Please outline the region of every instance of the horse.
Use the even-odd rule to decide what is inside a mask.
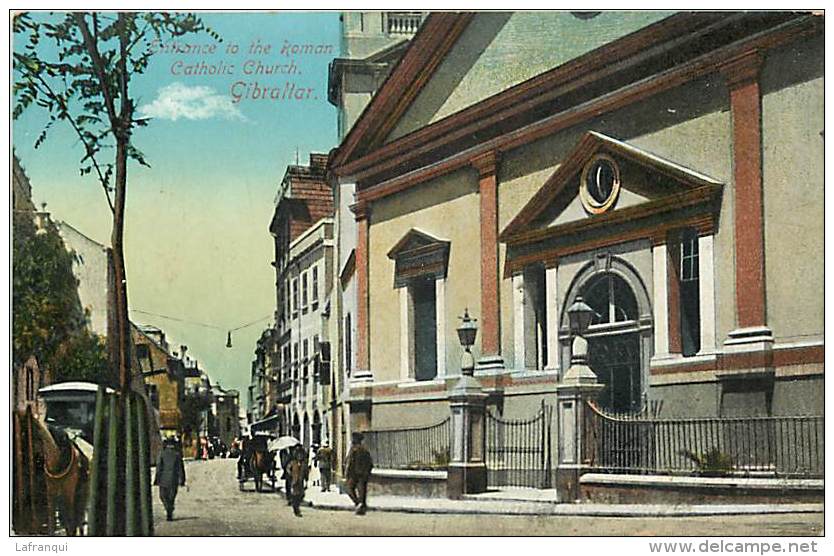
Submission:
[[[84,523],[87,505],[90,464],[89,460],[70,438],[65,431],[60,428],[46,425],[36,418],[30,416],[33,431],[37,440],[38,453],[42,456],[43,462],[42,468],[46,479],[46,494],[51,507],[57,507],[68,537],[79,534]]]
[[[274,454],[267,449],[266,441],[264,437],[256,437],[253,440],[254,447],[249,463],[250,471],[254,478],[256,491],[261,493],[263,484],[262,475],[267,474],[270,478],[273,491],[275,487],[274,464]],[[262,441],[255,441],[257,439]]]

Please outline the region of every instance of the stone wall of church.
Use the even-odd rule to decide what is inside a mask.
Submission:
[[[466,169],[425,183],[391,197],[374,202],[370,222],[369,246],[370,362],[375,381],[399,380],[401,372],[400,333],[400,290],[394,287],[394,261],[387,257],[389,250],[413,228],[451,242],[445,291],[446,365],[449,370],[459,366],[459,344],[455,330],[466,307],[475,318],[480,318],[480,228],[478,187],[476,173],[471,169]],[[477,340],[473,352],[477,358],[480,349]]]
[[[824,120],[823,42],[821,38],[794,44],[768,55],[762,70],[763,176],[764,187],[765,246],[767,322],[778,342],[822,341],[824,310],[823,304],[824,276],[823,260],[824,220]]]

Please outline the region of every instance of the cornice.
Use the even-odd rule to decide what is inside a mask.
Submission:
[[[357,192],[357,197],[371,200],[383,197],[470,165],[472,160],[489,151],[505,152],[556,133],[562,130],[599,116],[622,108],[689,82],[717,72],[728,61],[754,50],[764,51],[820,32],[824,26],[819,17],[808,16],[793,20],[702,55],[682,64],[541,119],[473,146],[451,154],[427,165],[365,187]],[[452,141],[461,133],[471,134],[501,121],[507,114],[492,106],[494,118],[486,117],[469,125],[463,119],[468,111],[463,111],[390,143],[375,152],[335,169],[338,174],[349,173],[358,182],[366,182],[383,173],[395,170],[406,162]],[[490,98],[472,108],[490,106],[497,100]],[[534,107],[529,102],[519,104],[519,109],[530,110]],[[388,151],[395,153],[395,157],[389,160],[382,155]],[[424,139],[417,144],[412,144],[418,135]],[[547,94],[548,88],[542,85],[541,94]]]
[[[758,81],[759,75],[765,58],[759,49],[753,49],[737,56],[726,62],[720,66],[719,70],[726,80],[727,85],[730,91],[753,82]]]
[[[434,71],[472,19],[474,13],[448,13],[431,13],[417,33],[403,56],[391,72],[353,126],[334,157],[332,167],[336,169],[356,154],[359,149],[366,150],[375,146],[386,138],[404,112],[419,93]],[[337,175],[347,175],[338,170]]]
[[[478,172],[480,178],[483,178],[496,175],[497,170],[500,157],[499,151],[492,150],[473,157],[470,161],[470,163]]]
[[[349,206],[349,208],[354,215],[356,221],[360,221],[365,220],[370,216],[371,209],[369,203],[363,200],[361,200]]]

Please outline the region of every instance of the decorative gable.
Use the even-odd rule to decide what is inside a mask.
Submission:
[[[388,253],[388,257],[395,261],[395,287],[401,287],[407,285],[411,280],[422,277],[445,278],[447,273],[450,242],[436,238],[422,231],[412,228]]]
[[[511,250],[508,257],[508,270],[543,256],[550,258],[595,247],[634,239],[654,237],[673,227],[693,226],[704,232],[711,231],[718,210],[722,184],[713,178],[598,132],[588,131],[563,162],[499,236]]]

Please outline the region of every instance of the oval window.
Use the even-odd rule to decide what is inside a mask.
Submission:
[[[580,187],[580,196],[586,210],[591,213],[598,214],[608,210],[615,202],[619,191],[620,183],[619,169],[615,161],[607,155],[597,155],[587,163],[582,173]]]

